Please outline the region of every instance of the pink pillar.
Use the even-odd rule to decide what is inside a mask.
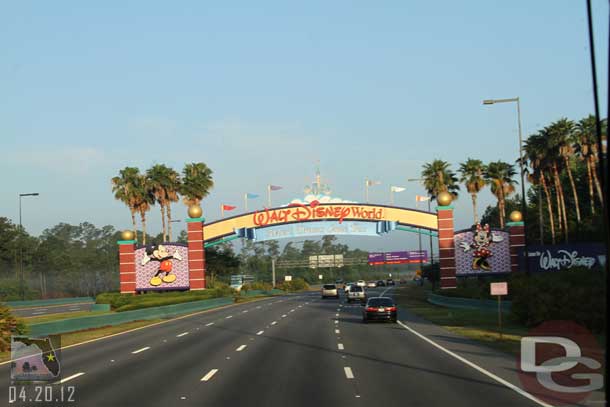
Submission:
[[[519,270],[518,256],[519,250],[525,247],[525,231],[524,222],[508,222],[507,224],[509,236],[509,242],[511,261],[511,272],[518,272]]]
[[[119,266],[120,288],[120,293],[134,293],[135,295],[136,289],[135,256],[135,240],[122,240],[117,242],[119,245]]]
[[[455,260],[454,233],[453,212],[453,206],[437,206],[438,228],[439,254],[440,262],[440,285],[441,289],[449,289],[457,287]]]
[[[204,240],[203,227],[205,219],[201,217],[199,218],[187,218],[188,250],[189,280],[190,290],[201,290],[206,288],[205,273],[205,257]]]

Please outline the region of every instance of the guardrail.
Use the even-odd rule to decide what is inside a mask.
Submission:
[[[41,336],[71,332],[116,325],[140,320],[165,319],[182,315],[214,308],[234,303],[234,298],[231,296],[175,304],[114,313],[102,315],[96,315],[80,317],[29,325],[30,330],[29,335],[34,336]],[[270,291],[256,290],[250,290],[244,295],[248,297],[259,295],[270,295],[282,293],[284,291],[275,289]]]
[[[11,308],[25,308],[41,306],[60,305],[67,304],[65,305],[76,303],[91,303],[95,302],[95,299],[91,297],[73,297],[69,298],[63,298],[51,299],[37,300],[15,301],[8,301],[4,303]]]
[[[473,309],[490,312],[497,312],[498,306],[497,301],[491,300],[481,300],[456,297],[450,297],[429,293],[427,296],[427,301],[435,305],[451,308],[466,309]],[[503,312],[510,312],[511,306],[511,301],[502,301],[501,305]]]

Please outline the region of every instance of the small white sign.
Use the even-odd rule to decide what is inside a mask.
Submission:
[[[320,273],[318,277],[321,281],[323,279],[323,275],[321,274]]]
[[[290,281],[292,280],[292,276],[288,275],[287,274],[284,278],[285,281]]]
[[[509,294],[508,293],[508,286],[507,282],[499,282],[495,283],[490,283],[490,294],[500,296]]]

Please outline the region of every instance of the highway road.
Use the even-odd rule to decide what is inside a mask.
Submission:
[[[334,299],[322,300],[316,292],[275,297],[205,312],[62,350],[63,386],[75,385],[75,403],[62,403],[76,407],[93,406],[340,406],[354,405],[369,406],[540,406],[509,386],[515,377],[506,377],[507,383],[496,380],[491,372],[503,374],[501,369],[479,370],[438,348],[459,342],[444,339],[438,335],[425,336],[405,309],[399,312],[399,324],[383,323],[361,324],[361,306]],[[462,356],[480,363],[487,349],[469,346]],[[8,388],[9,364],[0,365],[0,387]],[[383,289],[373,289],[369,293],[379,293]]]
[[[48,315],[60,313],[74,312],[81,311],[90,311],[94,303],[92,302],[88,302],[86,303],[80,303],[56,305],[51,305],[35,307],[21,308],[14,308],[10,311],[16,316],[21,317],[32,317],[44,315]]]

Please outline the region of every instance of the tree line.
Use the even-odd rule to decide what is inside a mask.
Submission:
[[[171,203],[178,202],[181,195],[183,203],[187,206],[198,205],[204,197],[208,195],[213,186],[212,170],[203,162],[185,164],[181,174],[164,164],[156,164],[142,173],[137,167],[126,167],[118,172],[120,174],[111,179],[112,189],[115,198],[125,204],[130,210],[135,239],[139,241],[136,217],[139,213],[142,230],[142,243],[146,245],[146,214],[154,205],[159,204],[162,223],[162,242],[172,241],[172,224]]]
[[[572,230],[578,230],[577,239],[587,235],[587,231],[599,229],[603,194],[598,174],[600,163],[600,152],[597,145],[595,116],[590,115],[577,121],[561,118],[527,137],[523,145],[523,162],[526,179],[532,186],[526,195],[528,225],[537,227],[528,227],[528,236],[538,238],[542,244],[547,236],[554,245],[560,238],[568,242]],[[425,188],[433,199],[442,191],[450,192],[457,199],[461,183],[471,196],[474,224],[479,221],[477,210],[477,196],[487,185],[497,200],[496,208],[486,208],[484,219],[489,222],[491,212],[497,217],[497,224],[503,229],[508,211],[521,208],[518,194],[511,198],[518,182],[514,179],[519,158],[513,163],[496,161],[485,164],[481,160],[470,158],[459,164],[458,174],[452,171],[449,163],[440,159],[424,164],[421,176]],[[607,120],[602,121],[603,136],[606,140]]]

